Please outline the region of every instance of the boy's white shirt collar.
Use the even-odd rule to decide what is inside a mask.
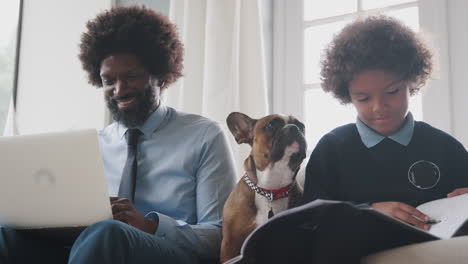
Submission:
[[[406,147],[410,142],[413,135],[415,122],[413,116],[409,111],[405,120],[405,123],[402,128],[395,133],[387,137],[400,144]],[[379,134],[370,128],[363,122],[357,117],[356,123],[357,129],[362,141],[367,148],[370,148],[376,145],[386,138],[386,137]]]

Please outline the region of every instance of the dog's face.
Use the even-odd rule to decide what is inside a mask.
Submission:
[[[227,119],[227,123],[230,130],[234,136],[238,144],[245,143],[251,145],[252,149],[251,155],[253,156],[255,163],[257,169],[261,171],[271,167],[280,160],[288,162],[288,165],[293,172],[297,169],[306,155],[306,151],[307,147],[304,135],[305,131],[305,127],[302,123],[292,116],[274,115],[270,115],[260,119],[253,119],[242,113],[234,112],[229,115]]]

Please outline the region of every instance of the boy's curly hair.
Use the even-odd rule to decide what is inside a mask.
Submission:
[[[134,6],[130,7],[116,7],[101,13],[94,19],[89,21],[86,26],[87,32],[82,33],[79,58],[85,71],[88,73],[88,82],[95,86],[102,87],[102,81],[100,75],[100,69],[102,60],[111,55],[122,53],[128,53],[136,56],[145,68],[159,80],[160,84],[164,82],[164,87],[174,82],[182,76],[183,62],[183,45],[179,40],[176,26],[169,21],[167,17],[150,9],[143,6]]]
[[[433,64],[431,51],[422,40],[418,38],[415,32],[395,19],[387,16],[381,15],[377,16],[371,16],[364,19],[359,19],[348,25],[339,33],[327,47],[322,57],[321,64],[321,78],[323,91],[332,93],[341,103],[346,104],[352,102],[348,90],[348,86],[351,80],[358,74],[367,70],[383,70],[401,76],[402,80],[408,83],[411,95],[415,94],[425,83],[432,71]]]

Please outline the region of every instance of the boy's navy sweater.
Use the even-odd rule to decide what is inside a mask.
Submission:
[[[367,203],[387,201],[396,201],[415,206],[425,202],[446,197],[453,189],[468,187],[468,154],[463,145],[450,135],[423,122],[415,122],[414,132],[410,143],[406,146],[401,145],[393,140],[386,138],[373,147],[367,148],[362,141],[355,124],[349,124],[335,129],[321,139],[314,150],[307,165],[303,203],[318,199],[349,201],[356,203]],[[435,186],[425,189],[417,188],[410,180],[408,174],[409,168],[415,163],[422,160],[428,161],[436,165],[438,169],[438,180],[434,180]]]

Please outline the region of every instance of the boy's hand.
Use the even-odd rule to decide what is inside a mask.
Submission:
[[[399,202],[378,202],[371,204],[371,207],[380,212],[392,217],[396,218],[400,220],[418,227],[424,230],[430,230],[430,225],[424,223],[429,220],[429,217],[421,212],[415,208],[409,205]]]
[[[447,194],[447,197],[452,197],[468,193],[468,188],[460,188],[453,190],[451,193]]]
[[[110,197],[112,211],[114,219],[121,221],[148,233],[155,234],[158,224],[158,223],[152,219],[146,218],[139,212],[135,208],[133,204],[129,200],[125,198],[115,197]]]

